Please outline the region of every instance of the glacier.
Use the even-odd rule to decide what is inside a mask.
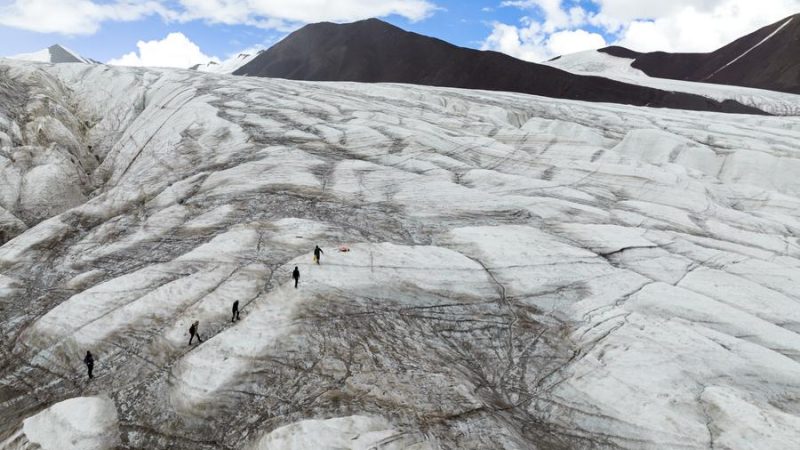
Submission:
[[[635,85],[650,87],[667,91],[680,92],[699,95],[718,101],[732,100],[747,106],[755,107],[772,115],[791,116],[800,116],[800,95],[761,89],[726,85],[651,77],[631,65],[635,59],[613,56],[602,51],[591,50],[564,55],[543,63],[547,65],[579,75],[593,75]],[[778,31],[791,22],[790,18]]]
[[[66,448],[54,435],[77,448],[272,449],[367,448],[419,450],[441,448],[787,449],[800,442],[800,125],[795,118],[720,114],[569,101],[517,94],[389,84],[299,82],[170,70],[1,60],[0,65],[0,327],[0,446],[11,449]],[[88,381],[81,357],[89,349],[95,356],[95,379]],[[197,319],[202,343],[188,345],[188,326]],[[242,321],[231,323],[231,303],[239,300]],[[784,98],[764,96],[758,100],[785,109]],[[324,249],[320,266],[311,261],[315,244]],[[290,277],[294,266],[302,272],[297,290]]]

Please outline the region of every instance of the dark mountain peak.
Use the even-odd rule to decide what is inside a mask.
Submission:
[[[398,27],[378,18],[369,18],[346,23],[324,22],[306,25],[308,26],[323,25],[328,26],[339,27],[345,29],[370,28],[377,29],[391,29],[405,31]]]
[[[734,102],[720,103],[700,96],[662,91],[651,88],[631,85],[603,78],[576,75],[551,67],[522,61],[502,53],[458,47],[444,41],[407,31],[377,19],[368,19],[348,24],[320,23],[308,25],[296,31],[233,73],[237,75],[259,76],[314,81],[387,82],[474,89],[519,92],[550,97],[657,107],[749,113],[761,112]]]
[[[327,32],[334,30],[338,33],[361,33],[367,31],[375,32],[388,31],[405,31],[385,21],[375,18],[366,19],[347,23],[339,23],[326,21],[308,24],[291,34],[299,33],[318,32],[322,31]]]
[[[344,27],[374,27],[391,29],[395,29],[405,31],[398,27],[378,18],[369,18],[353,22],[338,24],[337,25]]]
[[[634,59],[632,66],[653,77],[743,86],[800,94],[800,12],[761,28],[726,45],[712,52],[706,53],[668,53],[663,51],[646,53],[636,52],[623,47],[613,46],[598,50],[616,57]]]
[[[378,18],[372,18],[364,19],[359,21],[353,22],[352,23],[374,24],[378,25],[382,25],[394,28],[399,28],[389,23]]]

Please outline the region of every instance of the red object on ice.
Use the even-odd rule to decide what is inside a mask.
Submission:
[[[342,252],[348,252],[350,251],[349,247],[343,245],[339,247],[339,251]]]

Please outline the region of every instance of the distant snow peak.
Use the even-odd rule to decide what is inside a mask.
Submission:
[[[216,73],[221,74],[231,74],[254,59],[256,57],[264,51],[262,51],[241,52],[231,57],[220,63],[212,61],[204,64],[200,64],[190,67],[190,69],[202,72]]]
[[[97,61],[83,57],[77,53],[59,44],[55,44],[47,48],[34,52],[21,54],[9,57],[13,59],[38,62],[55,63],[74,63],[97,64]]]

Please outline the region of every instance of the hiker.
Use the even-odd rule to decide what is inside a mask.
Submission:
[[[197,321],[193,322],[189,329],[190,337],[189,345],[191,345],[193,338],[196,336],[199,342],[202,343],[202,339],[200,338],[198,329],[199,325],[199,320],[195,320]]]
[[[314,253],[314,262],[319,265],[320,263],[320,256],[323,252],[324,253],[319,246],[315,246]]]
[[[296,288],[299,286],[298,285],[300,274],[298,267],[296,266],[293,271],[292,276],[294,280],[294,287]]]
[[[239,315],[239,301],[237,300],[233,302],[232,313],[232,323],[236,320],[240,320]]]
[[[93,373],[94,359],[90,351],[87,351],[84,360],[85,365],[87,366],[89,379],[93,379]]]

